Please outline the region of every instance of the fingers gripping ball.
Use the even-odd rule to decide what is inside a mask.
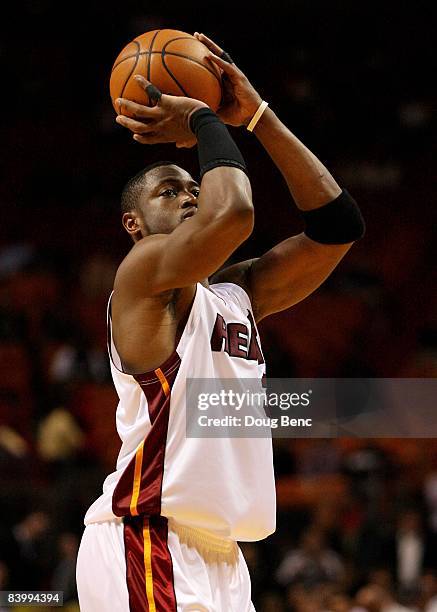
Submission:
[[[113,105],[117,113],[114,100],[120,97],[126,98],[140,104],[154,105],[146,93],[138,84],[133,77],[138,74],[142,75],[163,93],[194,98],[205,102],[215,112],[218,108],[222,98],[221,75],[219,68],[207,59],[209,52],[206,46],[195,37],[178,30],[163,29],[146,32],[132,41],[121,51],[113,65],[110,81],[110,93]]]
[[[154,104],[154,103],[158,103],[162,96],[162,92],[152,84],[149,84],[145,89],[145,91],[149,98],[149,101]]]

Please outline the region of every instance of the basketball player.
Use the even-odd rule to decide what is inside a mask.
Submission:
[[[78,557],[77,578],[81,612],[195,612],[247,612],[253,609],[248,571],[237,542],[263,539],[275,530],[275,494],[271,439],[227,438],[187,438],[185,428],[185,382],[187,378],[262,378],[266,369],[255,323],[272,313],[286,309],[309,295],[325,280],[365,228],[356,202],[340,187],[319,160],[281,123],[226,53],[206,37],[197,35],[211,50],[210,58],[225,74],[226,102],[217,115],[204,104],[194,99],[164,95],[142,77],[136,78],[156,105],[151,108],[120,99],[118,123],[132,132],[134,139],[143,144],[174,142],[178,146],[198,145],[201,185],[179,166],[165,161],[144,169],[127,183],[122,195],[122,223],[135,243],[118,269],[108,308],[108,341],[113,379],[119,396],[116,421],[122,444],[115,471],[105,479],[102,495],[89,507]],[[260,257],[217,271],[253,230],[251,188],[244,160],[223,122],[252,130],[282,173],[305,222],[305,232],[285,240]]]

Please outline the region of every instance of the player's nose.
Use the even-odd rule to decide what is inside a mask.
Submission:
[[[198,207],[197,201],[197,197],[190,193],[186,195],[190,196],[182,202],[181,207],[182,208],[184,209],[193,206]]]

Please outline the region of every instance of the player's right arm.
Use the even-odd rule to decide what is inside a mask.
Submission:
[[[160,142],[174,142],[181,146],[196,140],[191,127],[196,124],[199,129],[195,129],[205,165],[198,202],[198,211],[194,216],[180,224],[172,233],[147,236],[137,242],[120,266],[116,279],[116,286],[121,283],[143,296],[153,296],[175,288],[186,287],[208,277],[220,267],[240,244],[249,236],[253,228],[253,209],[250,183],[244,171],[238,167],[240,161],[244,163],[224,125],[215,116],[191,117],[206,104],[190,98],[162,95],[155,107],[147,107],[123,100],[120,107],[126,114],[118,117],[118,121],[133,132],[136,140],[145,144],[152,144]],[[213,150],[212,158],[208,159],[208,142],[205,143],[205,126],[207,133],[211,128],[211,121],[219,123],[212,135],[223,139],[223,157],[227,157],[228,165],[214,165],[214,156],[222,157],[220,146],[215,142],[209,145]],[[141,85],[146,89],[151,86],[145,79],[141,79]],[[199,135],[202,129],[203,141]]]

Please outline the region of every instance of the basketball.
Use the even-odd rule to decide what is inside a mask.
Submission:
[[[114,62],[110,80],[110,94],[114,108],[118,112],[114,102],[117,98],[122,97],[144,105],[150,105],[148,97],[133,77],[138,74],[143,76],[159,89],[162,93],[193,98],[203,101],[215,112],[218,108],[222,97],[221,76],[219,68],[207,59],[208,51],[207,47],[193,36],[181,31],[169,29],[148,31],[137,37],[124,47]]]

